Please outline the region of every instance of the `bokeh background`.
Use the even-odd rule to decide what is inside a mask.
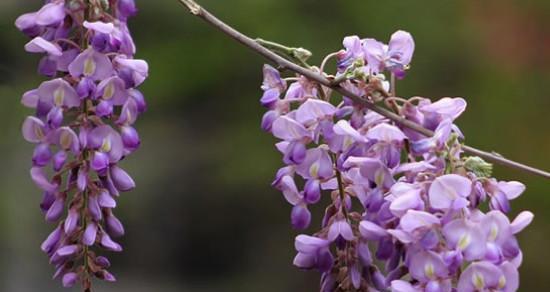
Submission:
[[[143,141],[141,149],[123,163],[136,180],[138,189],[121,197],[117,213],[126,225],[127,234],[122,240],[125,252],[112,256],[119,282],[114,285],[98,285],[99,291],[316,291],[318,275],[314,272],[302,272],[292,267],[294,231],[289,226],[290,208],[280,194],[269,186],[275,170],[282,164],[270,136],[260,131],[259,124],[263,110],[259,105],[262,59],[188,14],[175,0],[137,0],[141,14],[130,22],[139,49],[136,57],[146,59],[150,65],[150,77],[143,87],[150,109],[137,124]],[[327,0],[202,0],[203,5],[247,34],[307,48],[314,52],[313,63],[319,63],[326,54],[340,49],[343,36],[354,34],[386,41],[396,29],[409,30],[416,39],[417,49],[409,76],[399,83],[399,95],[432,97],[461,96],[467,99],[470,107],[458,122],[471,145],[500,152],[508,157],[550,170],[550,0],[430,0],[420,1],[400,0],[382,1],[360,0],[335,1]],[[0,291],[63,291],[58,282],[50,279],[53,269],[38,247],[53,227],[45,222],[38,207],[41,196],[28,177],[32,147],[20,138],[20,124],[29,111],[19,104],[22,92],[37,86],[43,79],[35,74],[38,57],[24,52],[23,45],[28,41],[12,25],[20,13],[36,10],[42,3],[38,0],[0,0]],[[534,223],[519,236],[525,257],[521,271],[522,291],[550,291],[550,252],[550,181],[497,166],[496,177],[523,181],[529,190],[513,203],[513,214],[527,208],[537,214]]]

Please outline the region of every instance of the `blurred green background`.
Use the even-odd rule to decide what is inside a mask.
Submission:
[[[263,110],[259,105],[262,59],[188,14],[176,0],[137,0],[141,13],[130,23],[138,48],[138,57],[150,63],[150,77],[142,88],[150,108],[137,124],[143,141],[141,149],[123,163],[136,180],[139,188],[120,197],[116,213],[126,226],[127,234],[122,240],[125,252],[113,256],[113,271],[119,279],[118,284],[100,285],[99,291],[316,291],[318,275],[314,272],[302,272],[292,267],[294,231],[289,226],[289,205],[269,184],[281,161],[273,145],[274,139],[258,129]],[[467,98],[470,107],[458,122],[470,145],[499,152],[513,159],[550,170],[550,128],[550,0],[471,0],[381,1],[359,0],[336,1],[322,0],[202,0],[202,4],[220,17],[249,35],[307,48],[315,53],[313,61],[318,64],[326,54],[340,49],[343,36],[354,34],[386,41],[397,28],[410,31],[416,39],[417,49],[409,76],[398,84],[400,95],[433,97],[460,96]],[[38,57],[24,52],[23,46],[28,40],[12,26],[15,18],[23,12],[35,11],[42,3],[38,0],[0,0],[0,210],[0,291],[63,291],[58,282],[50,279],[53,269],[38,247],[53,227],[45,223],[39,210],[40,192],[32,185],[28,173],[33,148],[20,137],[20,126],[25,116],[32,113],[19,104],[21,93],[37,86],[44,79],[35,74]],[[498,178],[523,181],[528,191],[513,203],[513,214],[527,208],[536,214],[534,223],[519,236],[524,252],[524,263],[521,269],[522,291],[550,291],[550,253],[547,249],[550,242],[550,181],[497,166],[495,173]]]

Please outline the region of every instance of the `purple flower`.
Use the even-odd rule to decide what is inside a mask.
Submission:
[[[36,13],[36,20],[35,18],[36,25],[43,26],[47,26],[59,24],[66,16],[65,8],[64,5],[64,1],[54,1],[45,5]]]
[[[365,55],[370,68],[373,73],[376,74],[385,70],[388,70],[400,77],[404,77],[404,72],[411,61],[415,46],[412,36],[408,32],[400,31],[396,31],[391,37],[389,45],[386,45],[373,39],[366,39],[364,44],[365,48]]]
[[[38,89],[37,94],[39,97],[39,101],[50,106],[54,106],[59,107],[63,106],[71,108],[80,106],[81,101],[78,95],[72,86],[66,81],[60,78],[42,83]]]
[[[432,207],[437,209],[446,210],[452,209],[453,210],[457,210],[466,207],[470,202],[466,199],[470,194],[472,190],[472,182],[468,179],[459,175],[453,174],[449,174],[436,178],[432,183],[429,190],[429,200]]]
[[[114,63],[119,72],[120,76],[125,80],[127,85],[130,85],[130,87],[136,87],[142,84],[148,76],[148,64],[143,60],[139,60],[131,59],[121,55],[114,59]]]
[[[458,291],[470,292],[490,290],[505,291],[516,291],[519,285],[519,278],[516,270],[510,263],[506,263],[499,267],[487,262],[477,262],[472,264],[462,273],[457,287]]]
[[[354,62],[359,61],[364,61],[365,57],[365,54],[363,46],[362,41],[358,36],[349,36],[344,38],[343,43],[345,50],[340,52],[337,57],[338,57],[338,62],[337,66],[339,72],[344,72],[348,67],[352,66]]]
[[[450,288],[450,281],[446,280],[448,273],[447,267],[441,258],[437,253],[429,251],[420,251],[411,256],[409,264],[409,271],[412,277],[426,286],[426,291],[430,287],[439,286],[437,287],[446,286]],[[450,291],[450,289],[444,289],[440,288],[440,290],[430,290],[433,291]]]
[[[355,237],[351,228],[351,227],[347,221],[343,219],[336,219],[330,226],[327,239],[331,241],[332,241],[336,240],[339,236],[346,240],[350,241],[354,239]]]
[[[113,66],[110,59],[105,55],[101,53],[97,52],[92,48],[89,48],[77,56],[72,63],[68,67],[70,74],[74,77],[80,77],[82,76],[90,78],[97,81],[99,80],[103,80],[109,77],[113,74]]]
[[[265,92],[260,100],[262,106],[272,109],[280,99],[281,94],[286,88],[286,82],[281,78],[278,70],[269,65],[264,65],[263,71],[264,77],[263,83],[261,88]]]
[[[440,123],[444,120],[449,119],[453,121],[465,111],[467,103],[464,99],[460,98],[443,98],[434,103],[428,102],[418,105],[418,110],[424,115],[424,119],[422,122],[425,127],[434,131]]]
[[[316,237],[304,235],[297,235],[295,242],[295,247],[298,253],[294,259],[294,265],[300,268],[307,269],[317,268],[321,271],[327,271],[331,269],[333,265],[333,257],[328,248],[330,241]]]
[[[478,224],[461,219],[456,219],[444,226],[443,232],[449,248],[458,250],[462,252],[465,260],[471,261],[476,260],[483,259],[485,252],[485,244],[486,238],[482,230]]]
[[[114,163],[118,162],[121,158],[123,154],[123,143],[119,133],[107,125],[103,125],[105,126],[100,126],[92,130],[88,135],[88,147],[90,148],[106,154],[109,158],[109,162]]]

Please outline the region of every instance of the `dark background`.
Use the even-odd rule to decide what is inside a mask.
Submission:
[[[273,147],[274,139],[259,130],[263,110],[259,105],[262,59],[188,14],[175,0],[139,0],[140,14],[130,23],[138,48],[137,57],[145,59],[150,63],[150,77],[142,88],[150,108],[137,124],[143,141],[142,148],[123,163],[139,185],[136,190],[121,197],[116,213],[126,226],[127,234],[122,241],[125,252],[111,256],[119,283],[98,286],[101,291],[316,291],[318,274],[299,271],[292,266],[294,233],[289,226],[290,205],[269,185],[275,171],[281,164],[279,154]],[[318,64],[326,54],[340,49],[343,36],[355,34],[386,41],[397,28],[410,31],[415,38],[417,49],[409,76],[399,83],[399,95],[429,97],[462,96],[469,102],[468,110],[458,121],[470,145],[499,152],[513,159],[550,170],[550,24],[550,0],[473,0],[381,1],[359,0],[336,1],[322,0],[240,0],[222,1],[199,1],[220,17],[250,35],[308,48],[314,52],[313,63]],[[14,28],[13,23],[18,14],[37,10],[42,3],[38,0],[0,0],[0,291],[63,291],[58,282],[50,280],[53,270],[38,246],[54,226],[45,223],[39,210],[40,192],[33,186],[28,174],[32,149],[20,136],[20,126],[25,116],[32,113],[19,104],[21,93],[37,86],[44,79],[35,74],[38,57],[24,52],[25,37]],[[521,181],[527,185],[526,193],[513,203],[513,215],[527,208],[536,214],[534,223],[519,236],[524,252],[524,263],[521,269],[522,291],[550,291],[550,257],[547,249],[550,241],[550,181],[497,166],[494,174],[500,179]]]

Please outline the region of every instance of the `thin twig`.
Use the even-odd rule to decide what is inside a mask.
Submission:
[[[406,127],[426,136],[433,136],[434,132],[425,128],[420,125],[366,100],[344,88],[338,85],[333,84],[333,82],[320,74],[291,62],[257,43],[255,40],[241,33],[220,20],[198,4],[192,0],[177,0],[181,3],[194,15],[199,17],[225,34],[256,52],[271,61],[277,64],[280,68],[289,70],[304,76],[311,80],[334,90],[373,111],[394,121],[394,122]],[[505,158],[499,155],[495,155],[469,146],[464,145],[463,150],[468,153],[478,156],[486,160],[505,166],[541,176],[550,180],[550,173],[543,170],[537,169]]]

